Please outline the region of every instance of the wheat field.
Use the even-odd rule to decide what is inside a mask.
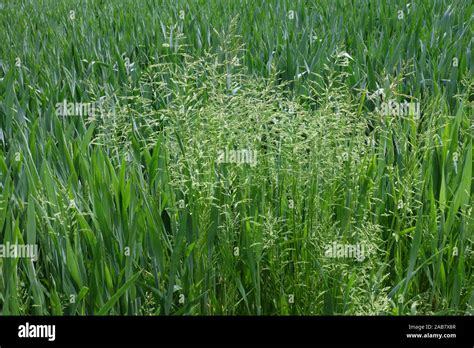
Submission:
[[[168,0],[156,1],[0,0],[0,314],[7,315],[473,315],[474,298],[473,265],[473,112],[473,8],[471,1],[414,1]]]

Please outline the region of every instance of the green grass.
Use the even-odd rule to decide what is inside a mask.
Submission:
[[[468,1],[324,1],[25,1],[1,1],[0,7],[0,243],[38,244],[40,255],[37,262],[22,258],[0,258],[0,314],[103,315],[129,314],[218,315],[447,314],[473,314],[474,299],[473,265],[472,104],[472,52],[473,5]],[[422,115],[384,116],[377,111],[383,100],[369,97],[380,88],[388,100],[419,102]],[[98,103],[93,117],[58,116],[56,104],[65,101],[73,103]],[[365,260],[326,257],[326,247],[334,243],[364,246]],[[219,163],[220,151],[249,150],[256,152],[256,164]]]

